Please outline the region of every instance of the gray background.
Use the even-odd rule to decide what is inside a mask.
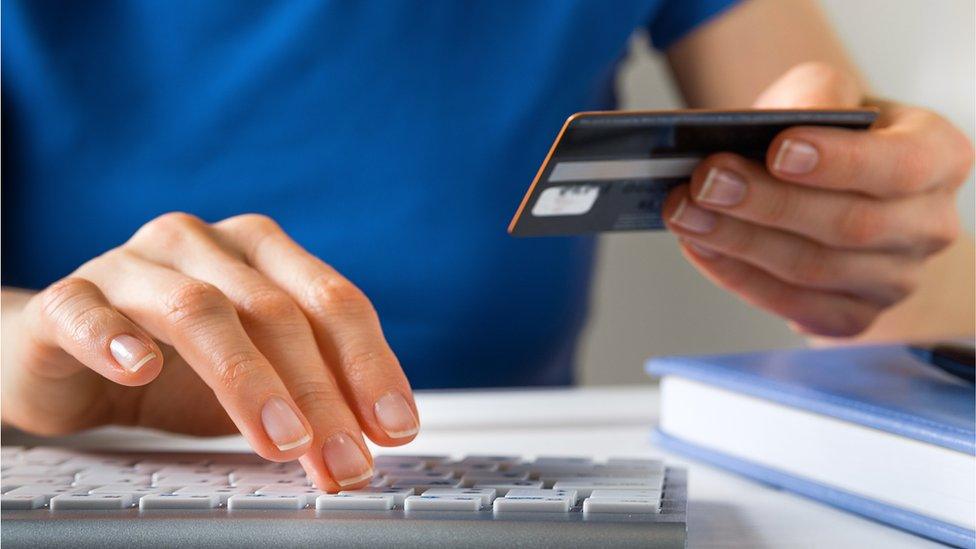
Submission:
[[[661,354],[718,352],[803,345],[803,340],[790,332],[778,318],[750,308],[708,282],[683,260],[670,234],[623,234],[602,237],[594,289],[592,294],[590,321],[580,345],[579,361],[580,381],[585,384],[637,383],[647,381],[641,372],[641,362],[648,356]],[[976,37],[976,3],[971,0],[828,0],[821,2],[852,55],[878,95],[929,107],[950,118],[972,138],[974,134],[974,103],[976,96]],[[651,51],[644,36],[636,35],[618,84],[624,108],[679,108],[681,104],[663,60]],[[960,198],[960,210],[970,234],[974,226],[974,186],[971,176]]]

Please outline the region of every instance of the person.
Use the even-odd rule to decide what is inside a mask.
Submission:
[[[814,337],[909,338],[973,331],[972,243],[959,235],[954,199],[972,164],[972,145],[948,121],[927,110],[874,98],[812,1],[747,0],[497,1],[201,3],[194,2],[42,3],[10,0],[3,3],[3,423],[47,436],[107,424],[139,425],[201,436],[240,431],[258,454],[273,461],[299,459],[318,487],[328,490],[362,486],[373,464],[362,435],[384,446],[406,444],[420,428],[410,386],[426,388],[570,384],[572,351],[583,320],[594,245],[592,238],[510,239],[504,227],[562,121],[575,111],[613,107],[612,76],[634,29],[644,27],[668,60],[688,106],[715,108],[879,107],[881,117],[870,132],[802,127],[787,130],[772,143],[764,165],[729,154],[712,155],[670,196],[663,212],[689,260],[712,281]]]

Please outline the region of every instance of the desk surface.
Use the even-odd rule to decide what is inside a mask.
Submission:
[[[601,458],[611,456],[659,456],[689,469],[689,548],[713,547],[942,547],[926,540],[742,478],[659,450],[650,442],[649,433],[657,419],[658,395],[657,387],[645,386],[629,388],[588,388],[536,391],[419,392],[417,396],[423,427],[417,439],[407,447],[373,450],[388,453],[509,453],[526,455],[585,455]],[[247,446],[239,436],[203,439],[165,435],[142,430],[107,428],[57,440],[73,446],[142,449],[248,451]],[[26,443],[8,434],[3,442],[9,445]]]

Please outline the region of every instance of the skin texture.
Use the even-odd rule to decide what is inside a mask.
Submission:
[[[341,486],[322,450],[341,435],[344,456],[358,449],[369,459],[363,435],[384,446],[411,441],[419,424],[408,383],[384,338],[375,312],[364,294],[323,261],[308,254],[267,217],[246,214],[210,225],[187,214],[172,213],[147,223],[124,245],[89,261],[67,278],[38,293],[3,289],[2,406],[3,422],[37,434],[61,434],[105,424],[138,425],[200,436],[241,432],[260,455],[275,461],[299,459],[320,488],[334,491]],[[687,185],[675,189],[666,206],[665,217],[677,219],[679,210],[709,220],[709,231],[691,231],[672,220],[687,258],[706,276],[756,306],[778,314],[804,333],[841,337],[918,339],[973,333],[973,257],[971,240],[959,238],[954,204],[956,190],[972,167],[972,146],[953,126],[933,113],[888,102],[871,101],[883,110],[878,125],[867,134],[811,127],[790,129],[772,144],[767,166],[723,153],[706,159]],[[732,9],[690,34],[667,53],[689,105],[700,107],[846,107],[867,103],[864,86],[813,3],[801,0],[752,0]],[[719,206],[698,199],[714,166],[737,172],[748,187],[739,204]],[[786,175],[772,165],[788,139],[812,144],[821,159],[809,173]],[[276,443],[263,424],[263,408],[272,397],[296,418],[284,432],[311,434],[293,447]],[[141,368],[130,372],[112,352],[114,340],[123,334],[143,347]],[[375,405],[403,398],[406,424],[388,428]]]
[[[880,118],[868,133],[824,128],[791,128],[771,143],[765,166],[730,154],[717,154],[703,160],[688,184],[674,190],[664,209],[671,229],[678,234],[686,257],[707,278],[751,304],[785,318],[796,331],[809,335],[818,344],[855,339],[867,341],[920,340],[972,335],[976,329],[973,240],[960,232],[956,207],[957,191],[972,169],[974,147],[958,129],[931,111],[872,98],[816,4],[806,0],[753,0],[741,3],[673,46],[667,56],[689,106],[707,108],[834,108],[872,106],[880,108]],[[738,175],[747,184],[743,198],[735,205],[710,204],[703,192],[711,168],[722,168]],[[810,173],[792,174],[776,169],[775,162],[785,141],[812,143],[820,158]],[[713,227],[706,232],[686,230],[674,219],[684,199],[694,214],[697,206]]]
[[[307,253],[268,218],[257,215],[238,216],[210,225],[188,214],[164,214],[141,228],[127,243],[84,264],[71,275],[37,294],[5,291],[3,303],[3,421],[39,434],[61,434],[108,423],[144,426],[201,436],[241,432],[258,454],[273,461],[299,459],[320,488],[331,490],[361,485],[364,481],[342,483],[369,472],[372,463],[362,435],[383,446],[407,443],[416,434],[417,416],[408,382],[384,338],[374,309],[360,290],[325,263]],[[138,356],[150,356],[137,371],[128,370],[112,353],[112,340],[123,335],[144,346]],[[382,397],[392,394],[399,397],[409,425],[392,430],[381,424],[375,406]],[[264,407],[273,397],[280,404],[273,409],[292,418],[276,431],[265,428]],[[328,455],[336,436],[342,438],[343,456],[365,456],[352,466],[349,459],[330,461]],[[273,440],[272,433],[284,434],[284,440]]]

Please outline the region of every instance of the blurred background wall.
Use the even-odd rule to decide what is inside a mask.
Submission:
[[[745,306],[734,297],[712,286],[682,259],[672,236],[665,234],[624,234],[602,237],[589,323],[579,353],[580,381],[585,384],[647,383],[640,366],[645,358],[657,354],[721,352],[802,345],[804,340],[792,334],[779,319]],[[976,122],[976,57],[976,2],[970,0],[820,0],[853,57],[878,95],[932,108],[952,120],[973,139]],[[682,107],[662,58],[650,51],[645,36],[636,35],[618,85],[624,108],[668,109]],[[962,194],[959,206],[968,232],[974,231],[974,184],[971,176]]]

